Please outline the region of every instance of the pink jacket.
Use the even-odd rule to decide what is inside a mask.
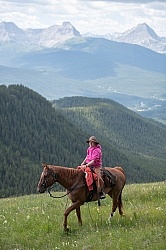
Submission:
[[[86,162],[87,163],[88,163],[93,160],[94,160],[94,162],[93,166],[96,167],[101,167],[102,165],[102,149],[100,145],[101,144],[98,144],[94,147],[88,147],[87,151]]]

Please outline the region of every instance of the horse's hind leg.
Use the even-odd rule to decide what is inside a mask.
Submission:
[[[123,216],[123,210],[122,197],[122,191],[119,196],[118,203],[119,214],[122,216]]]
[[[77,209],[76,207],[76,212],[78,220],[79,225],[82,226],[82,221],[80,208],[79,206]]]
[[[113,216],[117,208],[118,204],[118,199],[119,195],[116,193],[115,193],[111,195],[108,193],[110,196],[110,198],[111,196],[113,201],[112,202],[112,209],[111,214],[109,218],[110,221]]]

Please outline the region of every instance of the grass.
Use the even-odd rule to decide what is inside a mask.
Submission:
[[[145,249],[152,250],[165,249],[166,241],[166,235],[165,231],[166,225],[166,221],[165,217],[166,211],[166,182],[160,182],[158,183],[140,184],[126,185],[123,194],[123,200],[125,211],[125,217],[120,217],[117,210],[111,222],[107,222],[110,214],[112,202],[109,197],[101,201],[101,207],[97,207],[97,202],[87,203],[81,207],[83,226],[79,228],[76,217],[75,212],[71,213],[68,218],[68,222],[70,229],[69,233],[65,233],[62,226],[63,220],[63,213],[66,207],[68,207],[70,202],[67,198],[57,199],[50,198],[47,193],[40,195],[32,195],[12,198],[0,199],[0,249],[5,250],[51,250],[60,249],[99,250],[105,249],[130,250],[141,250]]]

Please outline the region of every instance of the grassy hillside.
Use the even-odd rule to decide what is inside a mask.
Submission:
[[[166,186],[164,182],[157,183],[126,185],[123,192],[123,198],[125,217],[120,217],[117,210],[110,224],[108,220],[110,213],[112,202],[109,197],[102,201],[101,207],[97,207],[97,202],[89,203],[84,204],[81,208],[83,223],[82,227],[78,227],[75,211],[69,215],[69,222],[70,232],[67,234],[63,232],[62,222],[63,220],[63,212],[69,204],[68,198],[56,199],[50,198],[48,194],[38,195],[32,195],[14,198],[0,199],[0,221],[1,225],[0,230],[0,249],[5,250],[20,249],[29,250],[33,249],[36,250],[40,249],[43,250],[68,249],[72,250],[76,249],[85,250],[108,250],[112,249],[125,250],[131,249],[138,250],[164,250],[166,236],[165,229],[166,217],[165,219],[166,208],[166,199],[165,201]]]

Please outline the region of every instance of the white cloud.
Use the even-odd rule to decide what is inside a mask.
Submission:
[[[145,3],[160,2],[165,2],[165,0],[87,0],[85,1],[98,2],[103,2],[118,3],[126,3],[124,4],[133,3],[140,3],[145,4],[143,3],[147,4]],[[83,1],[85,0],[81,0]]]
[[[133,27],[140,23],[146,22],[160,36],[166,36],[166,31],[165,27],[166,19],[166,1],[141,1],[139,0],[135,1],[129,0],[125,1],[97,0],[35,0],[24,1],[26,0],[0,0],[0,22],[5,21],[11,21],[21,28],[35,28],[48,27],[55,24],[62,24],[63,21],[70,21],[81,34],[88,32],[99,34],[111,33],[116,31],[122,32]]]

